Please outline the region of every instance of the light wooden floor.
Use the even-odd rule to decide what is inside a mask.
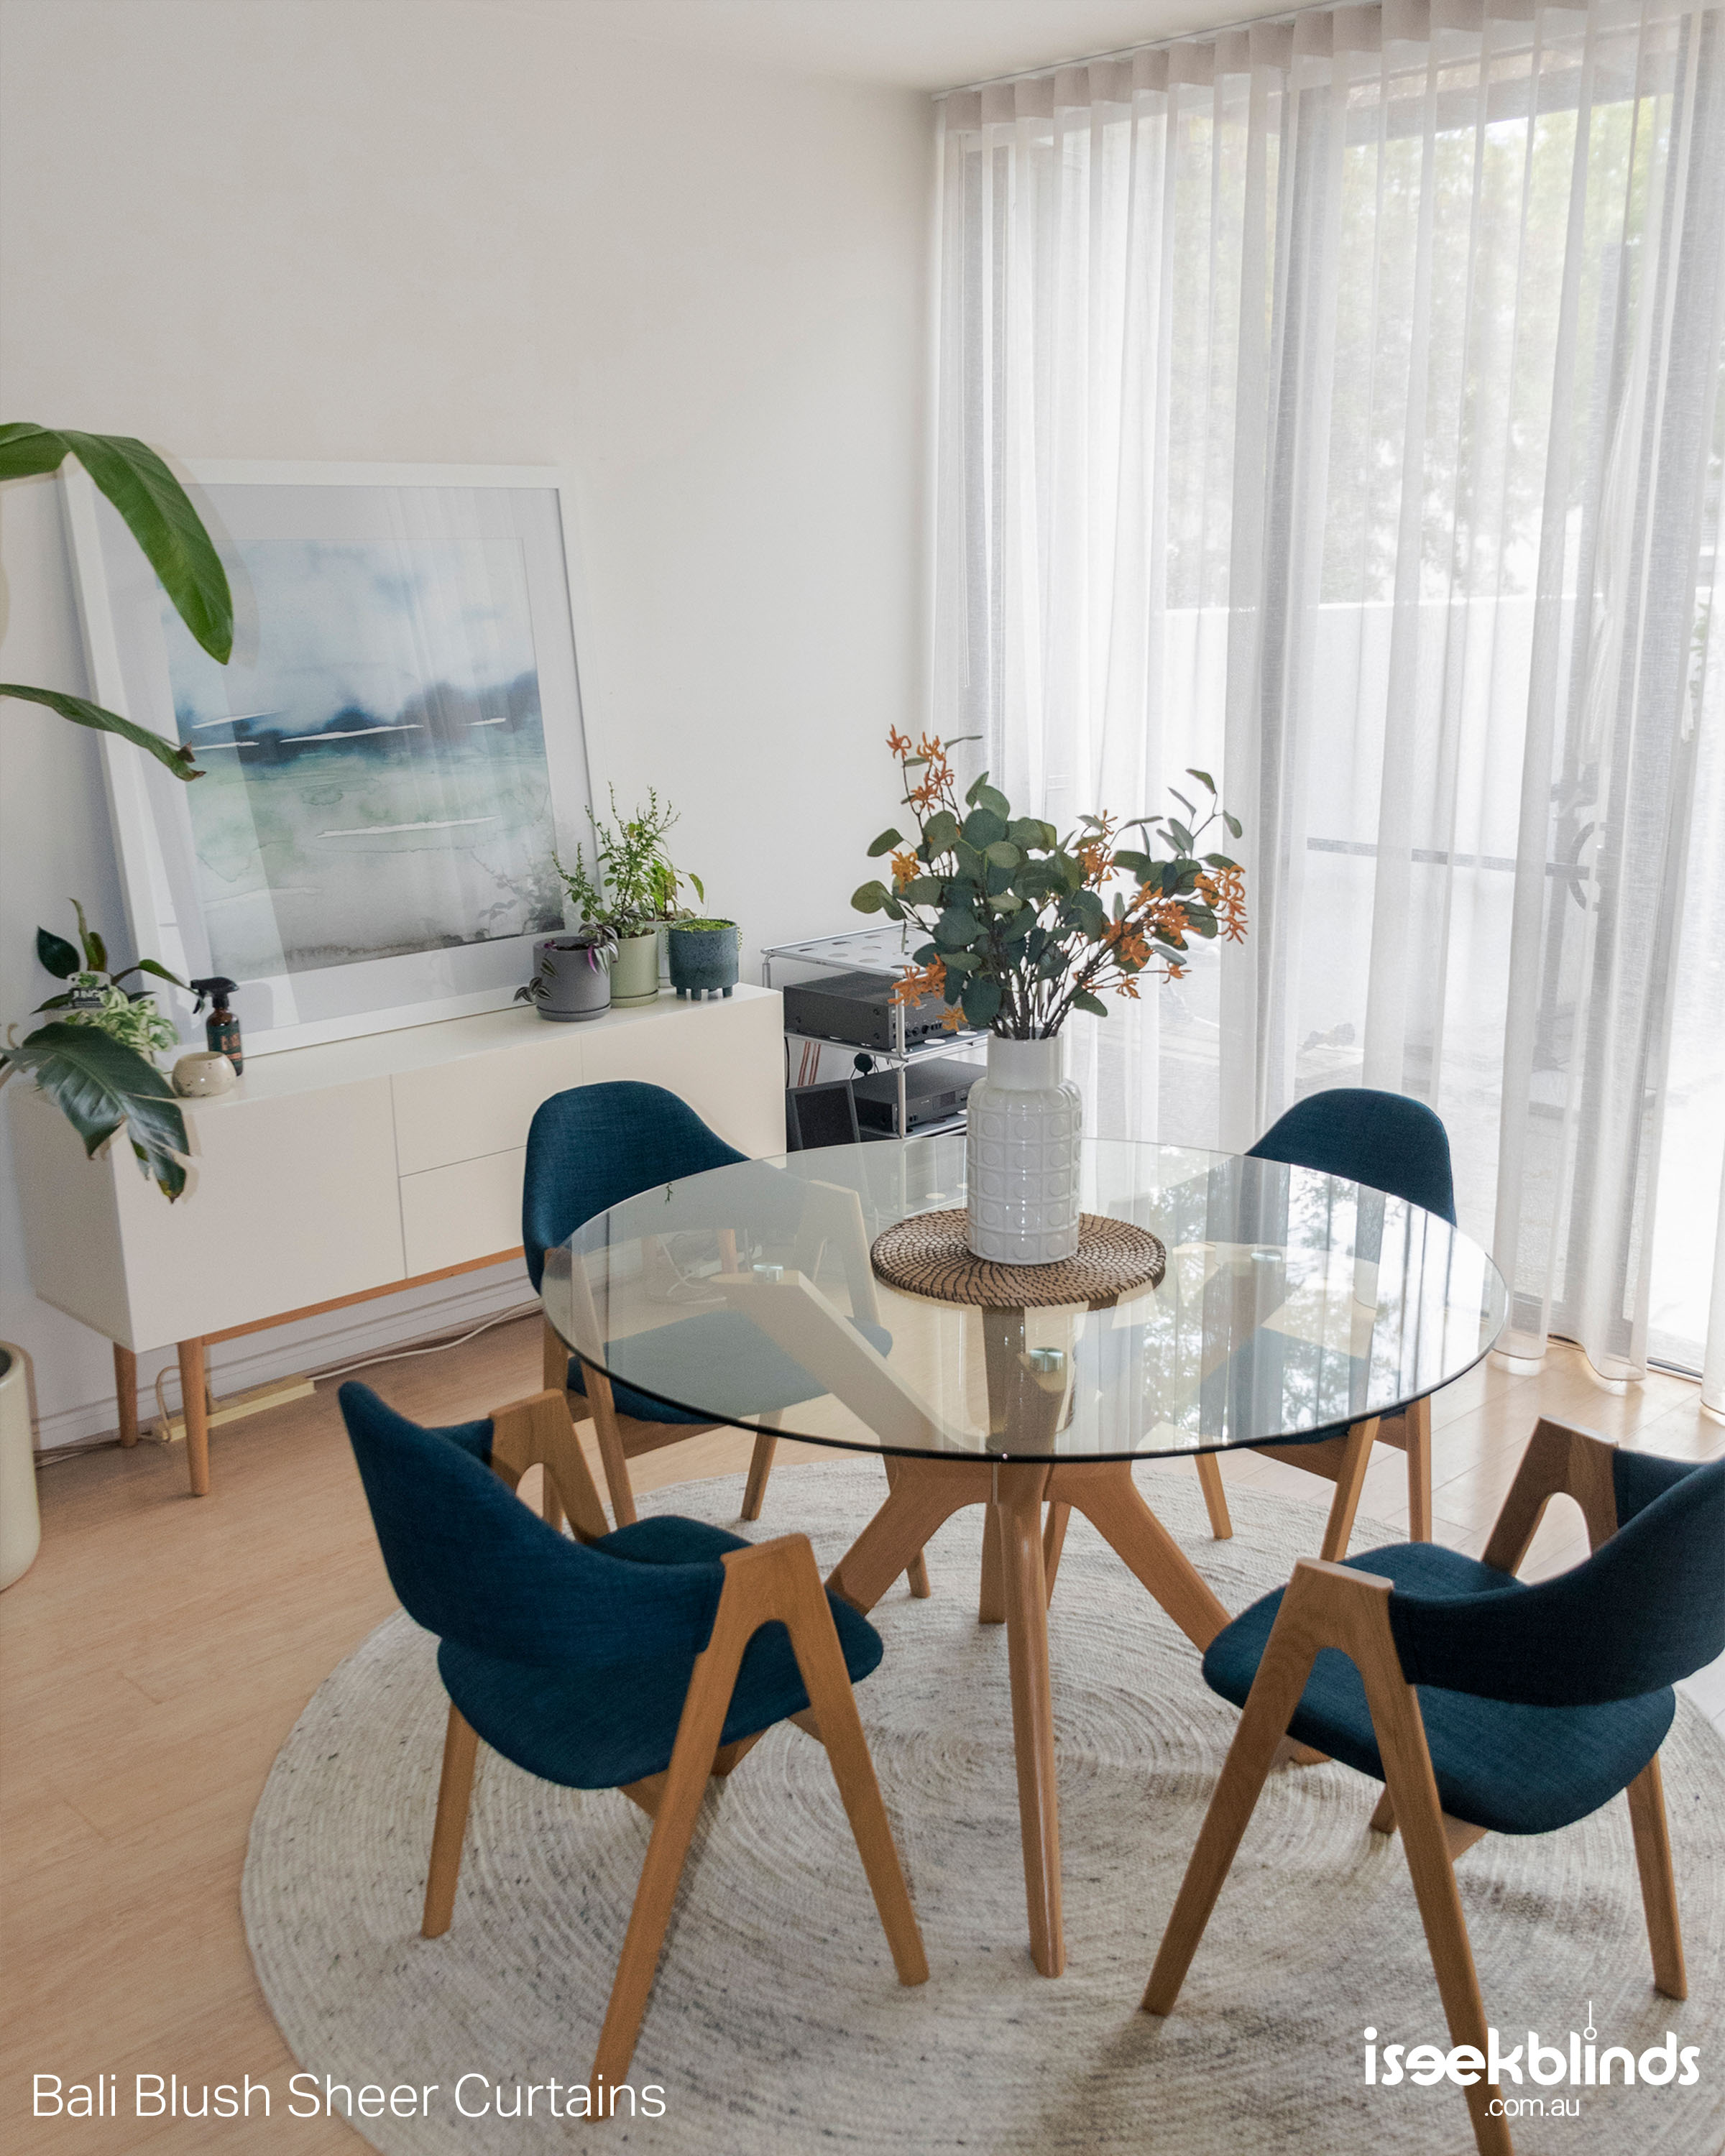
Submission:
[[[291,2151],[358,2147],[344,2124],[282,2117],[290,2059],[258,1994],[242,1932],[238,1892],[249,1820],[272,1759],[316,1684],[393,1606],[331,1388],[214,1435],[215,1495],[188,1500],[182,1451],[98,1450],[43,1470],[44,1549],[33,1571],[0,1599],[0,1862],[6,1996],[0,2014],[0,2141],[9,2152],[259,2147]],[[1594,1385],[1574,1352],[1556,1348],[1537,1378],[1482,1368],[1438,1398],[1434,1415],[1437,1537],[1476,1553],[1539,1412],[1676,1456],[1712,1457],[1725,1450],[1725,1428],[1700,1415],[1696,1386],[1659,1376],[1620,1396]],[[80,2081],[116,2073],[125,2092],[141,2071],[193,2083],[269,2080],[276,2095],[270,2123],[32,2120],[31,2076]],[[537,1322],[521,1322],[449,1352],[367,1373],[403,1411],[429,1422],[465,1419],[539,1387]],[[635,1463],[640,1488],[746,1465],[747,1440],[716,1433]],[[1229,1479],[1327,1503],[1327,1485],[1250,1455],[1224,1462]],[[1405,1519],[1402,1456],[1381,1450],[1367,1481],[1361,1515],[1397,1523]],[[1528,1570],[1560,1569],[1584,1553],[1578,1514],[1543,1527]],[[1694,1689],[1725,1727],[1725,1668],[1715,1666]],[[822,1455],[784,1444],[783,1466]]]

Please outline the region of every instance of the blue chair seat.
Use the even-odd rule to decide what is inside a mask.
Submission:
[[[614,1403],[618,1411],[647,1423],[705,1424],[725,1419],[753,1418],[820,1397],[828,1389],[738,1312],[716,1309],[609,1343]],[[849,1321],[884,1356],[891,1351],[892,1335],[866,1319]],[[585,1396],[584,1370],[578,1358],[570,1358],[567,1387]],[[709,1412],[696,1412],[668,1404],[677,1399],[699,1399]]]
[[[590,1789],[620,1787],[668,1768],[696,1658],[680,1654],[595,1669],[567,1670],[501,1659],[446,1638],[439,1650],[439,1668],[450,1698],[483,1740],[527,1771],[562,1786]],[[809,1704],[783,1625],[763,1626],[746,1650],[723,1729],[725,1744],[753,1734],[805,1708]],[[588,1545],[594,1551],[646,1566],[713,1565],[726,1551],[749,1547],[744,1540],[721,1529],[676,1517],[660,1516],[634,1522]],[[854,1683],[871,1673],[882,1660],[883,1645],[873,1627],[847,1604],[829,1597],[848,1671]]]
[[[1602,1706],[1529,1706],[1420,1684],[1416,1689],[1442,1807],[1455,1818],[1499,1833],[1535,1834],[1558,1829],[1586,1816],[1617,1794],[1652,1759],[1673,1719],[1676,1697],[1670,1686]],[[1385,1779],[1361,1680],[1352,1661],[1337,1650],[1321,1650],[1288,1732],[1296,1739],[1379,1780]],[[1389,1578],[1400,1592],[1439,1600],[1486,1594],[1522,1594],[1531,1590],[1512,1576],[1436,1544],[1392,1545],[1347,1559],[1349,1568]],[[1219,1695],[1244,1707],[1282,1599],[1279,1589],[1255,1603],[1215,1637],[1203,1659],[1204,1681]]]

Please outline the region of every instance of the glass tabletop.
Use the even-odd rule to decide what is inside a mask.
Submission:
[[[992,1459],[1106,1460],[1182,1454],[1288,1440],[1394,1412],[1461,1375],[1490,1351],[1506,1317],[1507,1288],[1486,1252],[1436,1214],[1351,1182],[1256,1158],[1116,1141],[1085,1141],[1082,1207],[1147,1227],[1167,1246],[1166,1277],[1111,1304],[993,1311],[932,1301],[890,1286],[871,1270],[870,1244],[896,1221],[964,1204],[965,1138],[957,1135],[814,1150],[724,1168],[654,1188],[596,1217],[547,1255],[541,1296],[552,1327],[583,1363],[610,1379],[618,1410],[645,1419],[723,1423],[849,1450]]]

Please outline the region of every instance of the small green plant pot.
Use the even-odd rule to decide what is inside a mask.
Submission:
[[[656,930],[644,934],[619,938],[611,975],[611,1001],[614,1006],[642,1005],[656,1000],[659,992],[659,942]]]
[[[669,930],[670,973],[672,984],[679,998],[729,997],[738,978],[740,932],[736,922],[724,921],[685,925],[673,924]]]

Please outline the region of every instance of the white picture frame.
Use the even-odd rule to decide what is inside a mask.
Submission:
[[[590,843],[591,731],[579,671],[580,582],[570,490],[557,467],[191,460],[178,470],[228,570],[235,596],[235,658],[225,670],[197,650],[116,513],[70,459],[61,475],[92,691],[95,701],[171,738],[196,741],[208,776],[188,785],[121,737],[99,736],[131,942],[129,955],[153,957],[182,978],[229,974],[249,1057],[502,1009],[531,976],[533,941],[565,925],[550,857]],[[232,706],[233,692],[262,682],[293,716]],[[187,1040],[197,1037],[190,997],[159,991]],[[428,795],[473,794],[444,804],[482,814],[424,816]],[[304,811],[302,766],[336,809]],[[490,685],[476,678],[488,659],[514,674]],[[228,697],[228,716],[193,716],[217,695]],[[351,711],[315,716],[346,685]],[[354,680],[383,692],[357,709]]]

